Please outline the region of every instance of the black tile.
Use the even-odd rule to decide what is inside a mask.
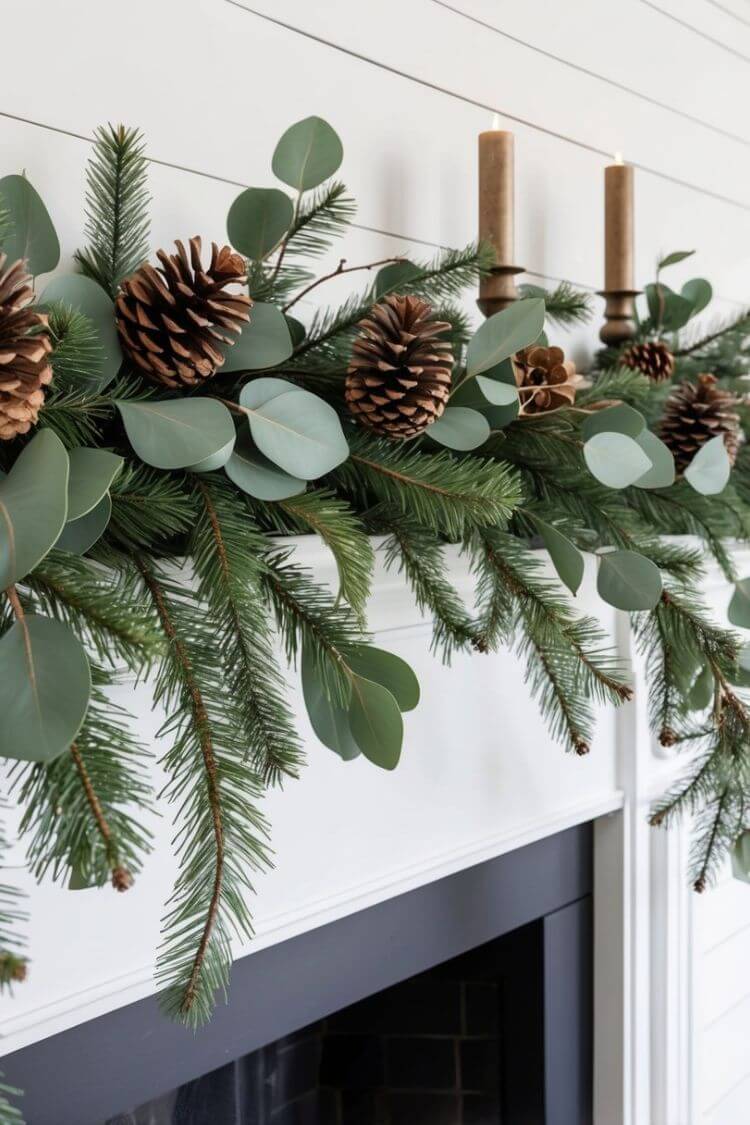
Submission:
[[[382,1091],[365,1090],[361,1091],[346,1090],[341,1092],[341,1125],[390,1125],[390,1118],[387,1103],[387,1094]]]
[[[461,1071],[461,1089],[483,1092],[496,1090],[499,1086],[500,1058],[499,1044],[496,1038],[489,1039],[465,1040],[460,1045]]]
[[[497,984],[491,983],[486,983],[467,981],[464,986],[464,1001],[466,1022],[465,1033],[471,1036],[478,1035],[491,1035],[496,1033],[498,1028],[498,1012],[499,1000]]]
[[[499,1097],[490,1095],[463,1095],[463,1110],[462,1125],[501,1125]]]
[[[392,1093],[390,1097],[390,1125],[461,1125],[459,1098],[452,1094]]]
[[[376,1035],[354,1035],[330,1034],[324,1037],[320,1073],[320,1085],[343,1088],[361,1088],[383,1086],[385,1077],[383,1041]]]
[[[273,1112],[268,1119],[268,1125],[338,1125],[338,1113],[336,1101],[337,1097],[332,1091],[315,1091]],[[213,1125],[224,1125],[218,1118]]]
[[[387,1083],[390,1088],[445,1090],[456,1089],[456,1061],[454,1040],[447,1038],[422,1038],[418,1037],[400,1038],[393,1037],[386,1041],[387,1071]]]
[[[280,1105],[318,1088],[322,1048],[322,1036],[315,1034],[277,1050],[275,1062],[274,1087],[275,1104]]]
[[[234,1064],[229,1064],[181,1087],[177,1092],[169,1125],[237,1125],[238,1120],[237,1116],[235,1096],[235,1079]]]
[[[333,1031],[351,1031],[392,1034],[459,1034],[461,1029],[460,982],[423,975],[386,990],[338,1012],[327,1020],[327,1026]]]

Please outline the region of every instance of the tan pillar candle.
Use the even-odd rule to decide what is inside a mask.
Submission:
[[[514,134],[494,128],[479,134],[478,142],[479,162],[479,239],[492,245],[495,251],[495,264],[499,266],[513,265],[514,259]]]
[[[605,169],[605,291],[609,293],[617,291],[633,291],[634,284],[634,168],[624,163],[619,155],[615,157],[616,162]]]

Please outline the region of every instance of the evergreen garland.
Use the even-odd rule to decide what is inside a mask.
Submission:
[[[676,364],[671,384],[657,385],[621,351],[600,352],[584,384],[555,410],[520,416],[513,357],[523,322],[530,346],[547,327],[586,320],[591,300],[566,282],[549,291],[526,285],[522,300],[473,333],[459,299],[492,264],[487,247],[442,250],[431,262],[392,258],[315,274],[311,266],[351,224],[355,203],[336,179],[341,149],[329,125],[309,119],[288,129],[274,157],[274,171],[298,192],[294,202],[276,190],[248,189],[234,203],[227,223],[234,254],[246,260],[247,292],[256,302],[242,330],[212,323],[223,286],[210,267],[192,261],[195,339],[167,315],[129,330],[156,332],[190,376],[188,391],[166,391],[145,381],[128,357],[128,327],[120,324],[123,355],[113,330],[119,286],[149,258],[147,165],[140,133],[120,126],[98,131],[88,174],[86,240],[74,285],[57,281],[47,302],[53,378],[35,429],[0,443],[0,501],[12,524],[14,550],[0,537],[0,680],[23,684],[18,640],[36,660],[35,632],[42,628],[63,669],[84,669],[67,689],[66,708],[80,711],[68,734],[40,753],[38,731],[16,743],[0,738],[0,754],[17,761],[11,772],[31,871],[70,884],[128,889],[149,854],[150,758],[112,694],[124,675],[141,677],[166,715],[161,731],[167,800],[175,816],[179,876],[165,913],[157,974],[165,1010],[192,1027],[206,1020],[228,983],[233,941],[251,936],[251,874],[269,865],[268,828],[259,808],[266,787],[297,777],[303,763],[275,638],[289,664],[299,666],[313,729],[334,752],[393,768],[400,752],[401,713],[414,705],[413,675],[396,656],[373,649],[365,621],[378,535],[385,565],[403,576],[434,627],[433,646],[443,660],[512,645],[554,738],[579,755],[591,747],[595,703],[618,705],[632,697],[627,675],[596,620],[577,614],[562,586],[576,593],[586,552],[596,554],[601,597],[632,615],[649,674],[651,724],[663,744],[686,747],[686,779],[654,808],[655,825],[688,810],[695,816],[694,882],[702,891],[725,854],[750,827],[750,708],[742,693],[749,682],[741,639],[711,622],[696,592],[706,551],[737,582],[730,542],[750,539],[750,453],[742,445],[732,472],[723,438],[676,481],[669,449],[657,438],[665,401],[675,387],[709,369],[734,396],[740,423],[749,422],[742,381],[750,367],[750,320],[744,315],[704,332],[688,323],[698,309],[657,281],[659,301],[640,321],[640,342],[668,338]],[[429,300],[436,319],[447,321],[455,366],[446,414],[411,441],[395,442],[355,425],[342,390],[360,322],[388,294]],[[0,987],[23,978],[22,912],[12,886],[0,886]],[[283,536],[317,534],[336,560],[336,591],[298,564]],[[464,552],[475,581],[475,603],[466,605],[448,578],[447,547]],[[335,309],[321,303],[326,281],[362,270],[368,285]],[[316,145],[320,180],[311,184],[294,154]],[[733,624],[750,628],[741,580]],[[0,1121],[19,1119],[0,1086]],[[562,583],[551,577],[537,548],[540,536]],[[622,452],[603,463],[596,455],[604,440]],[[14,215],[0,210],[0,247]]]

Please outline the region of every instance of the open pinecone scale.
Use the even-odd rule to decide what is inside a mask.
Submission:
[[[30,306],[34,298],[32,278],[28,275],[24,261],[19,260],[6,269],[7,256],[0,253],[0,440],[9,440],[28,431],[37,422],[39,411],[44,401],[44,389],[51,381],[53,372],[48,360],[52,347],[47,330],[47,317]]]

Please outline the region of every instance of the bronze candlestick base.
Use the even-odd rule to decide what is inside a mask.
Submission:
[[[523,267],[508,265],[493,267],[491,273],[481,278],[480,283],[480,294],[477,302],[478,306],[485,317],[489,317],[495,313],[504,309],[518,299],[518,293],[514,279],[514,275],[524,272]]]
[[[636,334],[635,311],[635,299],[642,291],[634,290],[604,290],[597,294],[605,298],[605,322],[600,331],[600,338],[605,345],[616,346],[632,338]]]

